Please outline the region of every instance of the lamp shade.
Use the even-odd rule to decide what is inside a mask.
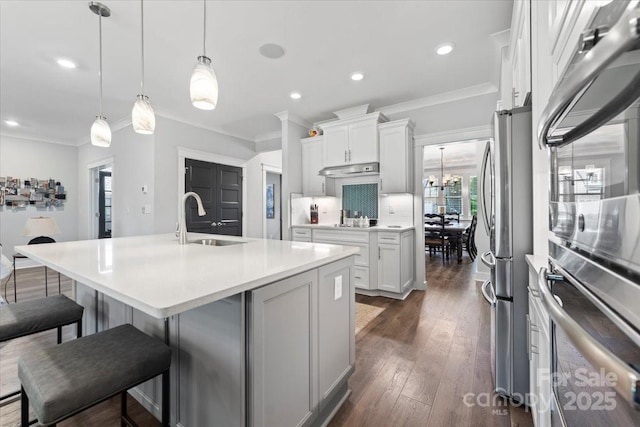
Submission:
[[[62,233],[61,232],[54,218],[50,217],[36,217],[32,218],[28,218],[23,231],[23,235],[28,237],[49,236]]]
[[[190,82],[190,92],[192,104],[197,108],[205,110],[213,110],[216,106],[218,98],[218,84],[216,76],[211,64],[211,59],[205,56],[199,56],[198,62],[193,71]]]
[[[141,134],[153,134],[155,129],[155,116],[154,111],[149,101],[147,96],[142,95],[138,95],[137,99],[132,110],[132,124],[135,132]]]
[[[99,115],[94,122],[91,128],[91,141],[92,145],[100,147],[109,147],[111,142],[111,130],[109,125],[105,118]]]

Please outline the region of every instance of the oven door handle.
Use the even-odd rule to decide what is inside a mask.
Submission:
[[[537,133],[540,148],[550,145],[562,146],[585,135],[605,123],[625,109],[637,98],[640,91],[640,73],[636,76],[628,87],[623,88],[614,99],[569,132],[560,136],[550,137],[549,131],[578,99],[581,94],[589,87],[602,71],[640,39],[640,9],[635,7],[627,10],[618,21],[608,32],[583,58],[566,78],[559,81],[554,89],[549,101],[540,118]]]
[[[554,297],[547,284],[547,269],[543,267],[539,270],[538,280],[539,288],[545,308],[556,325],[562,329],[572,343],[588,362],[597,368],[604,368],[607,373],[612,372],[616,377],[614,389],[636,409],[640,409],[640,376],[623,361],[613,354],[596,340],[575,321],[571,318]]]

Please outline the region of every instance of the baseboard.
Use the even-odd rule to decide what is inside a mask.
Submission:
[[[475,279],[476,284],[481,284],[486,281],[490,279],[490,273],[488,272],[476,272],[474,276],[474,281]]]
[[[356,293],[368,296],[381,296],[394,299],[401,300],[405,300],[410,293],[414,290],[412,287],[410,287],[402,293],[396,293],[380,290],[370,290],[358,288],[354,289]]]

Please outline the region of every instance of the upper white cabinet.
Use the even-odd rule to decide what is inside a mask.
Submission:
[[[414,123],[409,119],[403,119],[379,125],[380,163],[380,176],[379,191],[382,193],[413,193],[413,163],[412,159],[413,143],[413,135]]]
[[[302,152],[302,179],[303,177],[302,187],[304,196],[310,197],[317,196],[335,196],[335,180],[317,174],[324,166],[323,158],[324,154],[324,141],[322,136],[315,137],[307,138],[301,140]]]
[[[343,165],[373,162],[379,161],[378,123],[385,118],[380,112],[366,114],[359,117],[325,123],[320,125],[324,134],[324,158],[325,166],[339,166]]]
[[[519,0],[514,3],[512,22],[512,28],[510,44],[509,48],[512,77],[512,103],[513,107],[518,107],[523,105],[527,94],[531,92],[531,61],[530,12],[530,0]]]

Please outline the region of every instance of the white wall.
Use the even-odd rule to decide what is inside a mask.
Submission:
[[[489,125],[491,121],[491,114],[495,110],[498,97],[498,91],[492,93],[440,104],[414,110],[398,113],[388,115],[390,120],[394,120],[406,118],[412,119],[416,124],[414,131],[414,135],[430,134],[440,132],[479,126]]]
[[[79,227],[79,237],[82,239],[95,238],[90,234],[91,222],[97,221],[91,210],[92,193],[91,176],[89,166],[113,157],[112,182],[112,236],[117,237],[152,234],[154,230],[154,222],[155,210],[153,205],[154,195],[156,188],[154,184],[154,162],[155,150],[154,135],[141,135],[134,132],[131,126],[127,126],[122,129],[113,132],[111,146],[107,148],[96,147],[88,143],[79,147],[77,171],[80,192],[78,217]],[[142,207],[146,204],[152,204],[152,214],[142,214]],[[144,195],[141,188],[144,184],[148,186],[148,193]]]
[[[28,217],[43,216],[54,217],[59,226],[62,234],[51,236],[57,241],[67,241],[76,240],[78,236],[78,218],[79,194],[77,176],[77,170],[78,160],[76,147],[4,136],[0,136],[0,176],[10,176],[17,177],[23,180],[33,177],[38,179],[51,178],[58,180],[64,186],[67,197],[63,207],[57,208],[36,209],[33,205],[24,209],[13,211],[7,206],[0,208],[0,241],[3,245],[3,253],[10,257],[14,250],[14,246],[27,244],[30,238],[22,236],[22,230]],[[21,262],[24,266],[26,261]]]
[[[246,175],[244,178],[247,184],[247,194],[245,210],[246,222],[246,237],[263,238],[263,223],[265,215],[263,204],[265,185],[263,181],[265,174],[265,167],[269,168],[278,169],[282,169],[282,150],[259,153],[246,162]],[[282,208],[284,212],[285,206],[283,199]]]

